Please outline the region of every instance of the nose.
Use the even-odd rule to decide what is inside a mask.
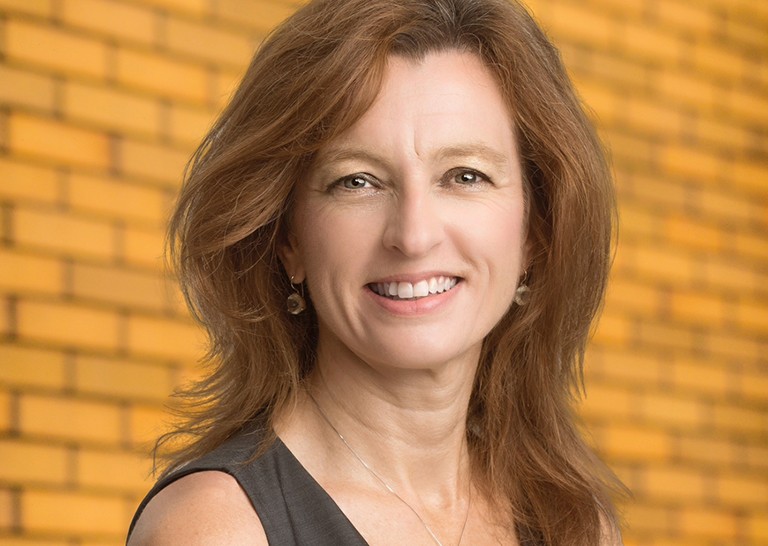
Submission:
[[[441,211],[438,198],[425,188],[415,188],[411,187],[401,191],[393,201],[383,236],[383,243],[386,248],[397,251],[406,256],[411,257],[423,256],[440,243],[444,234],[444,222],[441,216]]]

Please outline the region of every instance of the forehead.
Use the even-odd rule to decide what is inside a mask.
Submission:
[[[384,72],[381,87],[372,105],[354,125],[324,147],[320,155],[327,157],[349,148],[370,144],[382,152],[407,151],[413,155],[423,157],[448,148],[484,148],[505,155],[516,149],[511,112],[493,74],[475,54],[450,50],[429,54],[422,59],[414,60],[396,56],[390,57]]]

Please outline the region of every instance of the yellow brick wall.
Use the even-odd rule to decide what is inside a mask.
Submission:
[[[136,503],[149,486],[147,448],[163,425],[168,392],[189,375],[203,339],[187,317],[175,288],[162,279],[162,228],[187,158],[228,95],[259,39],[298,4],[293,0],[0,0],[0,543],[12,545],[119,545]],[[612,153],[621,208],[620,240],[607,307],[588,356],[587,397],[581,412],[597,447],[636,494],[626,509],[628,546],[768,545],[768,29],[768,4],[755,0],[532,0],[529,4],[557,44]]]

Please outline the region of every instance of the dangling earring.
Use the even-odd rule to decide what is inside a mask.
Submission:
[[[528,275],[526,270],[516,290],[514,301],[517,305],[522,306],[526,305],[530,299],[530,289],[526,283]]]
[[[302,294],[301,294],[296,290],[294,282],[293,283],[294,278],[293,274],[290,279],[291,287],[293,288],[294,292],[287,297],[287,311],[293,315],[297,315],[303,312],[306,308],[306,302],[303,296],[303,285],[301,285]]]

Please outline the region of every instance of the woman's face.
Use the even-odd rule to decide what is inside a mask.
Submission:
[[[464,52],[433,53],[420,62],[391,57],[381,91],[370,110],[344,134],[329,143],[319,154],[307,177],[298,187],[288,241],[280,252],[287,270],[297,283],[305,279],[319,320],[319,350],[322,356],[356,358],[371,365],[430,369],[457,360],[477,361],[482,340],[510,307],[524,262],[524,202],[520,165],[511,118],[493,76],[476,56]]]

